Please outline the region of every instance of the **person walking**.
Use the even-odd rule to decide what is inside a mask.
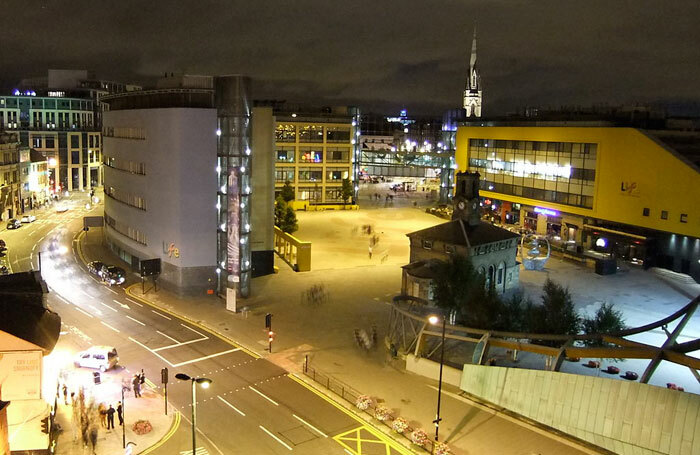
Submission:
[[[369,245],[368,250],[369,259],[371,260],[372,258],[372,247],[373,246]]]
[[[139,375],[134,375],[132,382],[133,389],[135,398],[137,398],[141,397],[140,388],[140,379]]]
[[[98,429],[94,426],[93,425],[90,429],[89,434],[90,442],[92,449],[92,451],[93,455],[96,455],[96,449],[98,433]]]
[[[68,396],[67,387],[65,383],[64,383],[62,387],[62,390],[64,398],[64,404],[67,405],[68,405]]]
[[[101,426],[104,428],[108,427],[107,426],[107,409],[104,403],[100,403],[98,407],[98,412]]]
[[[119,400],[118,405],[116,410],[119,422],[119,425],[122,426],[124,422],[123,417],[123,411],[122,402],[120,401]]]
[[[114,423],[114,418],[115,410],[111,404],[110,403],[109,407],[106,412],[107,416],[107,428],[108,430],[113,429],[115,428]]]

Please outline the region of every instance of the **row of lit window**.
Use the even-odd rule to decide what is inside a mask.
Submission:
[[[318,125],[277,124],[275,131],[276,142],[322,143],[324,142],[331,143],[351,142],[351,126],[326,127]]]
[[[576,194],[565,192],[515,185],[480,180],[480,189],[537,200],[580,207],[589,208],[593,208],[593,196],[588,196],[581,194]]]
[[[298,156],[298,162],[305,163],[324,163],[324,154],[322,149],[311,147],[299,147]],[[349,162],[350,152],[347,148],[341,149],[327,149],[325,153],[326,162]],[[294,163],[296,154],[294,147],[278,147],[276,153],[276,162],[281,163]]]
[[[115,159],[114,157],[103,156],[103,163],[107,166],[111,168],[127,172],[134,174],[142,175],[146,175],[145,163],[126,160]]]
[[[342,191],[340,187],[326,188],[325,193],[325,200],[323,197],[324,193],[321,188],[309,187],[299,187],[296,192],[296,200],[303,200],[313,202],[343,202],[342,195]],[[281,191],[276,191],[276,197],[280,195]]]
[[[134,139],[145,140],[145,128],[129,127],[118,127],[104,126],[103,129],[103,136],[108,137],[120,138],[127,139]]]
[[[323,169],[307,168],[298,168],[297,177],[296,181],[301,182],[322,182],[324,173]],[[325,174],[327,183],[340,183],[344,179],[349,178],[349,168],[326,168]],[[278,182],[295,181],[295,168],[277,168],[275,171],[275,181]]]
[[[18,98],[14,97],[0,97],[0,106],[10,108],[21,108],[42,109],[46,110],[50,109],[75,110],[81,110],[92,111],[93,107],[92,101],[86,100],[60,100],[49,98],[28,98],[22,97]]]
[[[135,208],[146,211],[146,200],[142,197],[118,190],[113,187],[109,186],[105,186],[104,193],[115,200]]]
[[[556,152],[586,155],[595,155],[597,148],[597,144],[591,143],[553,142],[529,141],[506,140],[488,139],[476,139],[474,138],[469,140],[470,149],[479,147],[488,148],[489,150],[496,149],[511,150]]]
[[[124,224],[116,220],[110,216],[106,212],[104,215],[105,223],[117,232],[129,238],[134,241],[143,245],[147,245],[147,240],[145,234],[138,230]]]

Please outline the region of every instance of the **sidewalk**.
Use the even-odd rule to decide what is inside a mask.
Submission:
[[[122,431],[117,414],[114,414],[114,429],[107,430],[101,423],[95,408],[102,402],[108,408],[111,403],[115,411],[121,399],[121,391],[122,379],[129,381],[132,375],[125,369],[117,367],[117,371],[110,371],[101,374],[101,384],[95,385],[93,378],[93,369],[67,369],[66,381],[68,385],[68,405],[64,401],[61,394],[55,420],[64,430],[57,436],[56,455],[81,455],[92,454],[92,448],[84,446],[81,435],[79,415],[76,401],[76,416],[74,417],[70,394],[84,387],[86,404],[93,403],[93,412],[88,411],[91,425],[98,429],[98,435],[95,454],[100,455],[120,454],[124,452],[123,446]],[[133,453],[137,454],[157,444],[173,428],[176,413],[172,412],[165,416],[162,396],[149,387],[142,388],[141,398],[135,398],[132,391],[125,391],[124,413],[126,442],[132,442],[136,444],[133,448]],[[145,434],[139,435],[134,432],[133,425],[138,420],[147,420],[153,429]]]
[[[388,325],[390,308],[387,302],[400,288],[401,270],[392,264],[336,270],[330,269],[297,274],[278,259],[279,274],[256,278],[253,282],[255,296],[239,302],[239,313],[228,312],[219,298],[210,296],[180,298],[165,290],[141,292],[140,284],[129,288],[130,293],[187,318],[230,338],[289,371],[300,373],[306,355],[313,367],[365,394],[375,397],[399,415],[407,419],[412,427],[424,429],[429,435],[433,433],[437,395],[436,382],[406,372],[399,360],[392,361],[381,344],[370,352],[360,351],[354,344],[353,332],[355,328],[377,328],[378,340],[383,340]],[[492,411],[484,409],[460,396],[457,388],[443,385],[440,435],[452,448],[455,455],[495,453],[506,455],[519,455],[530,452],[542,454],[579,454],[583,451],[553,438],[543,430],[522,424]],[[104,247],[96,236],[88,241],[82,236],[82,251],[86,261],[99,260],[118,263],[118,258]],[[301,303],[300,293],[317,283],[324,283],[330,296],[327,302],[315,305]],[[267,333],[264,327],[267,312],[273,313],[273,325],[276,335],[272,354],[266,353]],[[386,293],[387,283],[395,283],[394,293]]]

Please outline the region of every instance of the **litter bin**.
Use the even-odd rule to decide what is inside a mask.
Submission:
[[[93,372],[93,376],[94,384],[97,385],[101,384],[101,375],[99,371],[95,371],[97,372]]]

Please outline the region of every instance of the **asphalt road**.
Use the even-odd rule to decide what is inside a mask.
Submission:
[[[191,453],[191,384],[173,378],[179,372],[196,377],[206,377],[214,381],[209,389],[197,388],[198,454],[283,454],[292,451],[307,454],[349,454],[332,436],[362,426],[359,422],[287,376],[287,372],[269,362],[224,341],[194,325],[128,297],[121,286],[108,287],[88,273],[76,255],[74,238],[82,226],[82,217],[88,213],[84,206],[86,196],[78,195],[68,203],[70,210],[62,214],[49,209],[37,212],[37,221],[16,230],[0,232],[0,236],[8,245],[7,259],[14,272],[37,269],[41,251],[42,275],[50,287],[47,303],[62,316],[65,336],[75,337],[77,345],[109,345],[117,348],[121,365],[133,372],[143,369],[150,380],[159,384],[161,367],[169,367],[168,399],[183,414],[183,423],[174,437],[154,453]]]

